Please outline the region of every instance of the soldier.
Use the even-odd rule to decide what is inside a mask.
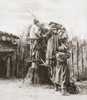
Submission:
[[[55,76],[55,72],[56,62],[55,55],[58,50],[59,44],[58,34],[57,33],[58,30],[55,26],[57,25],[53,22],[50,22],[49,25],[50,28],[46,35],[47,39],[48,37],[47,44],[46,57],[46,65],[48,66],[49,64],[50,67],[48,71],[48,73],[50,80],[54,83]],[[61,27],[61,25],[58,26]]]
[[[78,93],[79,91],[77,87],[74,82],[74,81],[71,82],[70,76],[70,72],[69,67],[67,63],[67,59],[71,58],[70,57],[70,54],[68,44],[68,35],[66,29],[62,26],[59,31],[58,35],[59,41],[60,42],[59,45],[58,50],[56,54],[56,63],[57,61],[56,66],[56,72],[55,79],[54,83],[56,84],[56,90],[58,90],[58,86],[61,86],[62,91],[62,95],[67,95],[69,93]]]
[[[63,96],[64,94],[65,96],[66,90],[66,86],[68,78],[69,79],[68,75],[69,77],[69,73],[66,71],[68,71],[67,60],[70,56],[70,52],[69,54],[68,50],[66,50],[63,46],[59,46],[59,50],[56,54],[56,62],[57,60],[56,69],[56,73],[55,78],[56,90],[58,90],[58,86],[61,86]]]
[[[58,49],[59,45],[58,34],[57,33],[58,29],[54,26],[56,26],[56,23],[52,22],[50,22],[49,25],[50,29],[47,33],[46,36],[48,37],[47,46],[46,59],[46,63],[47,65],[51,64],[52,60],[49,58],[52,58],[55,54]],[[58,26],[61,27],[61,25]]]
[[[38,41],[40,36],[39,27],[40,25],[39,20],[35,19],[34,18],[34,23],[31,28],[30,31],[30,53],[32,61],[31,67],[29,68],[29,72],[26,77],[28,77],[31,73],[30,81],[30,85],[32,83],[37,84],[39,83],[39,65],[38,67],[37,62],[39,59],[39,52],[38,47],[39,49],[38,44],[39,44]],[[31,81],[32,81],[33,82],[31,82]]]
[[[37,39],[39,39],[39,24],[40,26],[39,21],[40,20],[34,19],[34,23],[31,28],[30,31],[30,36],[31,48],[29,49],[34,50],[36,46],[38,43]]]

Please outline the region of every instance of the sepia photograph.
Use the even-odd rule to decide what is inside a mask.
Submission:
[[[0,0],[0,100],[75,100],[79,99],[80,100],[86,100],[87,96],[87,35],[87,0]]]

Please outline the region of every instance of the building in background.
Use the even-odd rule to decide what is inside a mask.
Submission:
[[[17,54],[17,40],[20,38],[14,35],[10,34],[9,34],[5,32],[0,31],[0,78],[10,78],[11,76],[15,76],[16,66],[16,62],[17,56],[16,58]]]

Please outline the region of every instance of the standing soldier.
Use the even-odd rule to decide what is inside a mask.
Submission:
[[[71,82],[70,76],[70,72],[69,67],[67,63],[67,59],[71,57],[70,56],[68,44],[68,37],[66,29],[63,27],[61,27],[59,31],[59,32],[58,36],[59,40],[60,43],[59,48],[56,54],[56,62],[57,60],[56,69],[55,82],[56,86],[56,90],[58,90],[58,85],[60,85],[62,90],[62,95],[67,95],[67,93],[75,93],[79,92],[78,88],[77,87],[74,82],[74,81]]]
[[[26,77],[27,78],[28,77],[31,85],[31,83],[38,84],[39,82],[39,65],[38,67],[37,62],[39,59],[39,49],[38,51],[39,47],[38,48],[39,44],[38,46],[39,43],[38,42],[40,34],[39,29],[39,25],[40,25],[39,21],[40,20],[34,19],[34,23],[31,28],[30,31],[30,53],[32,61],[31,67],[30,67],[28,71],[29,71]]]
[[[57,63],[56,66],[56,73],[55,78],[56,90],[58,90],[58,85],[60,85],[62,90],[62,94],[65,95],[66,93],[66,85],[68,84],[69,78],[68,68],[67,64],[67,60],[70,56],[70,54],[68,50],[66,50],[62,45],[58,47],[60,48],[59,49],[57,53],[56,54],[56,59]],[[68,80],[68,81],[67,82],[67,80]]]
[[[38,43],[38,41],[37,41],[39,38],[38,39],[39,35],[39,20],[35,19],[34,18],[34,23],[31,28],[30,31],[30,50],[32,50],[31,54],[32,54],[34,49],[35,49]]]
[[[59,41],[57,32],[60,27],[62,27],[62,25],[58,24],[58,26],[56,29],[56,23],[54,22],[50,22],[49,24],[50,30],[47,32],[46,37],[48,38],[47,43],[46,57],[46,65],[49,65],[50,66],[50,70],[48,71],[49,77],[54,84],[55,75],[55,71],[56,63],[55,55],[58,50],[59,46]]]
[[[68,94],[67,93],[67,92],[72,93],[77,93],[78,91],[77,87],[73,82],[73,81],[71,82],[69,75],[69,68],[67,64],[67,59],[71,57],[70,56],[68,44],[68,35],[66,30],[62,25],[54,23],[55,22],[51,22],[50,24],[51,28],[49,32],[47,33],[48,39],[47,44],[46,59],[46,65],[50,65],[49,76],[49,77],[54,84],[55,84],[56,90],[58,90],[58,86],[61,86],[63,96],[64,95]]]

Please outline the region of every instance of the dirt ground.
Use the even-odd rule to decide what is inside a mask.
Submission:
[[[71,94],[68,96],[63,96],[61,95],[61,91],[54,91],[53,86],[49,85],[45,85],[33,86],[28,86],[24,84],[23,85],[23,80],[21,79],[17,80],[19,79],[7,79],[9,80],[5,79],[0,79],[0,100],[87,100],[87,81],[79,82],[76,84],[81,88],[81,92],[78,94]]]

